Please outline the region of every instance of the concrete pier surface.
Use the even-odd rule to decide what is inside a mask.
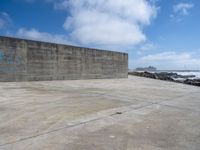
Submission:
[[[0,149],[5,150],[200,150],[200,88],[192,86],[144,78],[129,76],[129,79],[114,79],[92,80],[58,81],[26,82],[14,82],[0,83]]]

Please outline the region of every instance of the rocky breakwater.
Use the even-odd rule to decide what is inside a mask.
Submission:
[[[196,77],[194,76],[196,75],[180,75],[176,73],[163,72],[157,73],[153,73],[145,71],[144,72],[140,72],[134,71],[136,72],[129,72],[129,75],[133,75],[143,77],[145,77],[149,78],[162,80],[174,82],[187,84],[196,86],[200,86],[200,79],[191,79]]]
[[[184,84],[188,84],[198,86],[200,86],[200,79],[185,79],[187,80],[183,81]]]

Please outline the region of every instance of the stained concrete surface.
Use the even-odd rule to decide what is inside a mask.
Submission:
[[[79,47],[52,43],[37,41],[28,40],[9,37],[4,37],[0,36],[0,82],[17,81],[42,81],[57,80],[92,79],[99,79],[122,78],[128,78],[128,53],[123,53],[111,51],[88,48]]]
[[[0,149],[7,150],[87,150],[181,150],[200,150],[200,88],[192,86],[155,80],[130,76],[128,79],[79,80],[75,81],[56,81],[0,83]]]

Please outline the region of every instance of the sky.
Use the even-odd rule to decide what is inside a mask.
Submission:
[[[139,67],[155,66],[159,69],[181,70],[186,69],[200,70],[200,17],[200,0],[0,0],[0,36],[9,36],[65,44],[94,48],[125,52],[129,54],[129,69],[133,69]]]

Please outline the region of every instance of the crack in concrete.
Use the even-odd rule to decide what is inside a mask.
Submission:
[[[100,117],[86,121],[71,125],[69,125],[59,128],[46,132],[45,132],[35,135],[23,138],[20,139],[15,141],[2,144],[0,146],[1,147],[18,143],[32,139],[38,137],[45,135],[47,135],[56,132],[66,129],[71,128],[78,126],[87,124],[91,122],[93,122],[104,119],[109,117],[113,117],[117,115],[119,115],[115,113],[117,112],[114,113],[107,116]],[[186,94],[185,94],[181,96],[178,96],[170,100],[165,100],[158,102],[152,102],[140,100],[132,99],[128,99],[130,103],[131,100],[133,100],[142,102],[146,102],[147,104],[142,106],[134,107],[132,107],[136,105],[127,106],[126,108],[131,108],[130,110],[120,111],[120,113],[125,114],[123,113],[131,112],[137,110],[143,109],[143,108],[155,105],[159,105],[168,107],[178,109],[195,112],[200,112],[200,111],[198,111],[181,107],[173,106],[165,104],[162,104],[163,102],[175,100],[178,98],[184,97],[185,96],[189,94],[196,93],[198,92],[191,92]],[[121,99],[120,96],[115,96],[103,93],[103,94],[98,93],[94,93],[97,94],[107,96],[114,98]],[[133,104],[132,102],[131,104]]]

